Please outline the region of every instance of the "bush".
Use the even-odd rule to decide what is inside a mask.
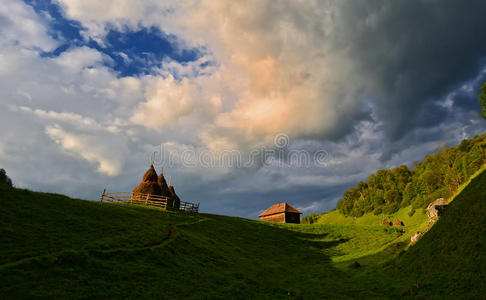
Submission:
[[[7,176],[6,172],[3,168],[1,169],[0,170],[0,184],[5,184],[11,187],[12,187],[12,183],[11,179]]]
[[[313,213],[313,214],[308,215],[302,218],[301,223],[304,224],[312,224],[316,222],[318,218],[318,214]]]
[[[412,209],[408,214],[408,216],[412,217],[415,213],[416,211],[413,207]]]
[[[394,203],[396,204],[392,204],[384,207],[383,212],[386,214],[392,214],[399,210],[400,207],[398,203]]]

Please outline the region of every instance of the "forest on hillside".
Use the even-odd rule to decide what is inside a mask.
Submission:
[[[412,169],[404,165],[391,169],[380,170],[370,176],[366,181],[362,181],[356,186],[346,191],[343,197],[337,204],[337,209],[346,216],[359,217],[366,213],[372,212],[376,215],[383,214],[391,214],[406,206],[412,205],[414,209],[411,213],[413,214],[416,208],[423,208],[438,198],[447,198],[453,195],[461,184],[467,181],[486,161],[486,133],[468,140],[464,140],[456,147],[447,148],[442,144],[436,149],[432,155],[427,155],[423,162],[415,162]]]

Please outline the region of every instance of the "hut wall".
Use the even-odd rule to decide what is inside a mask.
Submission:
[[[273,222],[285,223],[285,213],[282,212],[282,213],[275,214],[261,217],[261,220]]]
[[[291,212],[286,212],[285,215],[285,223],[291,223],[300,224],[300,214]]]

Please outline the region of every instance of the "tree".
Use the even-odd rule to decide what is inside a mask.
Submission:
[[[423,162],[414,162],[414,168],[410,169],[406,166],[400,166],[391,170],[387,169],[380,170],[369,176],[367,181],[361,181],[354,187],[345,192],[343,197],[336,206],[343,215],[359,217],[365,213],[373,212],[376,216],[382,213],[390,214],[396,211],[401,207],[412,205],[415,209],[427,207],[429,203],[437,199],[450,197],[458,188],[486,163],[486,133],[467,140],[463,140],[459,146],[448,148],[442,142],[434,153],[426,156]],[[486,85],[484,88],[486,96]]]
[[[486,83],[485,81],[481,87],[482,93],[480,94],[478,94],[479,101],[482,106],[481,110],[480,115],[481,116],[486,119]]]
[[[7,175],[5,170],[4,169],[0,169],[0,184],[5,184],[11,187],[12,186],[12,182],[10,178]]]

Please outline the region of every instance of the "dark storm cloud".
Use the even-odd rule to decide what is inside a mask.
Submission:
[[[486,40],[484,36],[486,21],[483,14],[486,9],[486,1],[428,1],[368,1],[364,2],[350,1],[343,2],[340,11],[342,15],[336,17],[337,24],[335,33],[338,37],[346,37],[342,44],[342,51],[349,51],[349,57],[359,65],[363,76],[369,79],[372,88],[368,91],[368,95],[376,105],[379,118],[386,124],[386,130],[392,139],[397,139],[416,127],[433,125],[444,120],[445,111],[433,108],[431,103],[445,97],[450,90],[467,81],[476,78],[481,68],[480,60],[486,56]],[[473,103],[469,100],[463,103]]]

